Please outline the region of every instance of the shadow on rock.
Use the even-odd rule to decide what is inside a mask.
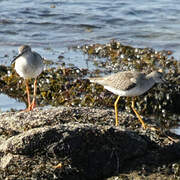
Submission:
[[[116,175],[120,176],[125,173],[129,174],[135,171],[144,176],[157,172],[162,166],[166,167],[166,171],[167,177],[174,174],[171,164],[180,162],[180,142],[174,143],[168,140],[166,135],[159,134],[155,131],[138,129],[134,131],[123,128],[106,125],[98,125],[90,123],[85,123],[73,122],[74,113],[78,121],[81,116],[86,119],[93,122],[98,119],[104,121],[104,116],[108,119],[112,119],[112,110],[101,110],[86,108],[73,108],[61,107],[44,110],[38,109],[29,113],[18,113],[8,112],[0,115],[0,136],[0,179],[22,179],[26,178],[45,179],[105,179]],[[9,130],[13,131],[16,130],[16,134],[8,134]],[[25,129],[22,127],[30,127]]]
[[[82,129],[78,128],[62,139],[49,148],[49,156],[56,156],[57,158],[68,157],[65,161],[69,160],[71,162],[71,166],[78,170],[75,174],[70,171],[74,168],[70,169],[69,166],[64,167],[63,178],[78,179],[101,179],[118,173],[122,168],[124,163],[129,159],[135,159],[138,157],[143,155],[146,151],[147,147],[147,143],[135,133],[122,131],[118,129],[112,128],[107,128],[106,130],[100,128],[90,127],[92,128],[86,127]],[[66,164],[66,162],[63,163]]]

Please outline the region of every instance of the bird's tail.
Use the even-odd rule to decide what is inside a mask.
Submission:
[[[101,77],[93,77],[91,78],[87,78],[91,81],[89,82],[95,83],[99,83],[100,85],[103,80],[103,78]]]

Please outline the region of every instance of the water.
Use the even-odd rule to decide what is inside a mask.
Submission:
[[[178,126],[174,128],[173,128],[170,130],[171,132],[176,134],[180,136],[180,121],[178,125]]]
[[[113,38],[118,40],[124,44],[131,45],[138,47],[151,47],[159,50],[166,49],[171,50],[175,53],[173,54],[178,60],[180,55],[180,32],[179,28],[180,20],[180,2],[177,0],[144,0],[143,2],[140,0],[132,1],[134,0],[116,0],[112,1],[106,0],[67,0],[50,0],[37,1],[21,0],[0,0],[0,9],[0,64],[9,65],[12,59],[17,53],[17,49],[19,45],[26,44],[31,45],[33,49],[40,53],[45,58],[57,61],[59,55],[63,55],[66,63],[73,63],[79,67],[84,67],[88,66],[85,62],[86,57],[78,52],[68,52],[67,47],[75,45],[81,45],[87,43],[107,43]],[[10,103],[6,106],[10,108]],[[1,96],[1,101],[5,101],[4,100]],[[13,105],[16,107],[19,105],[15,104]]]
[[[1,94],[0,95],[0,100],[1,98],[0,105],[0,111],[5,111],[16,108],[17,110],[24,109],[26,108],[24,104],[24,103],[19,102],[14,99],[11,98],[5,95]]]

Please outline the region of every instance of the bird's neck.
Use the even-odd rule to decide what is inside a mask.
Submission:
[[[149,73],[151,74],[146,75],[146,79],[148,80],[148,84],[151,86],[153,86],[155,83],[153,76],[153,74]]]

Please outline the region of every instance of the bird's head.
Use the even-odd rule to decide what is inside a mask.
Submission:
[[[163,73],[160,71],[153,71],[151,74],[152,77],[156,83],[164,83],[165,81],[165,79],[163,77]]]
[[[18,58],[24,54],[26,52],[31,51],[31,47],[27,45],[23,45],[19,47],[18,52],[19,50],[19,55],[14,58],[11,62],[11,64],[13,64],[17,58]]]
[[[19,54],[21,54],[28,51],[31,51],[31,47],[27,45],[24,45],[20,46],[18,50],[19,52]]]

